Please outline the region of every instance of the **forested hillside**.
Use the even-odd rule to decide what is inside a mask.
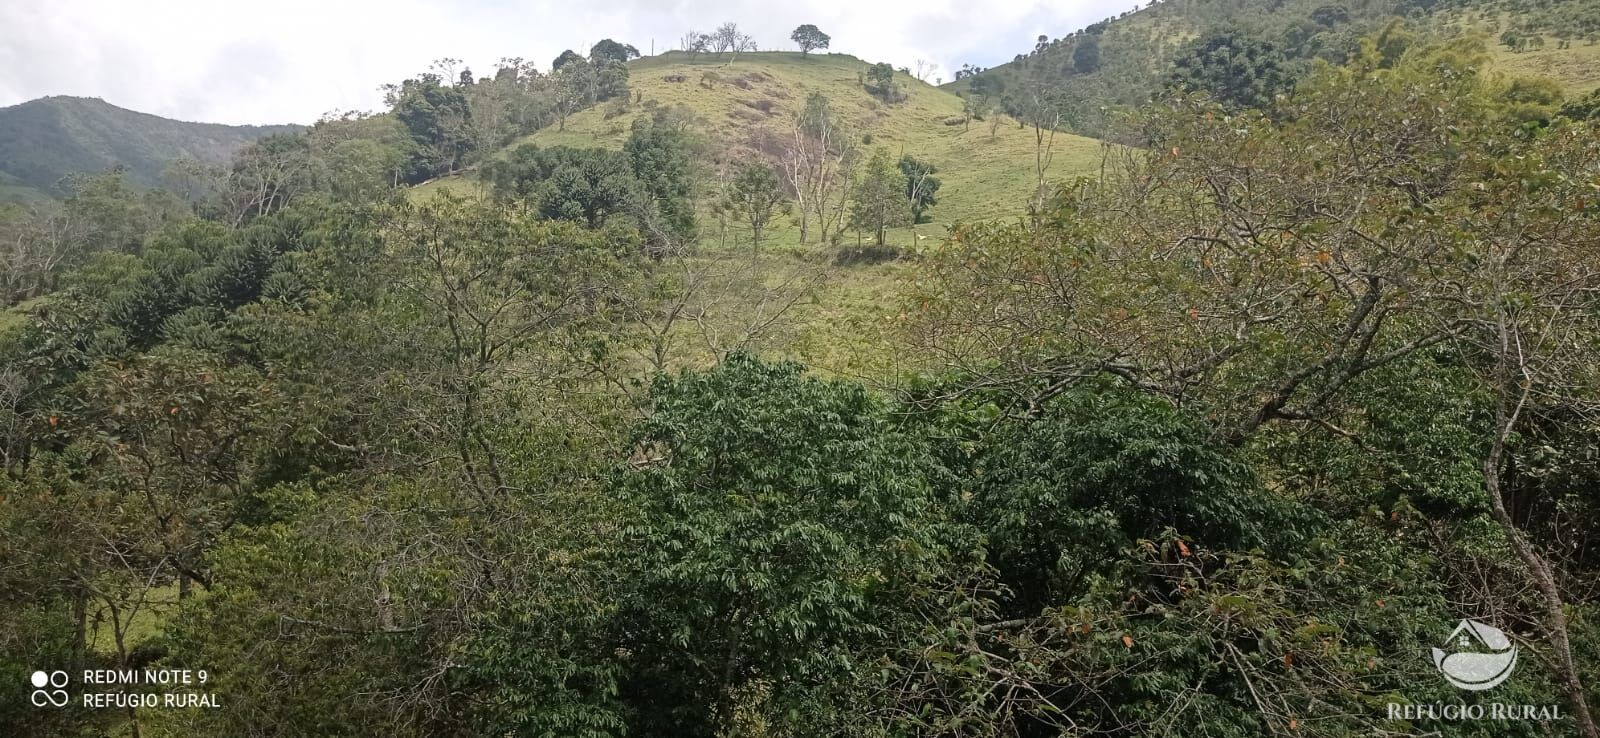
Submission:
[[[387,87],[386,108],[256,140],[223,166],[191,166],[160,188],[137,187],[122,171],[75,179],[61,203],[0,210],[0,683],[52,690],[51,669],[102,703],[0,701],[0,734],[66,736],[1089,737],[1600,736],[1600,195],[1600,98],[1555,81],[1511,75],[1489,43],[1384,22],[1330,62],[1240,78],[1224,45],[1185,67],[1209,86],[1161,85],[1112,118],[1105,145],[1057,130],[1082,99],[1044,84],[1011,101],[949,94],[889,65],[827,54],[824,28],[795,28],[795,52],[758,52],[733,22],[650,59],[612,38],[539,62],[508,58],[487,74],[450,59]],[[86,669],[203,672],[192,685],[78,684]],[[212,700],[176,708],[144,701],[173,693]]]
[[[1486,39],[1492,53],[1490,70],[1552,78],[1574,96],[1600,87],[1600,6],[1584,0],[1366,0],[1354,3],[1329,0],[1164,0],[1058,37],[1040,36],[1034,48],[1018,54],[1011,62],[988,69],[967,65],[945,86],[982,108],[993,107],[1024,116],[1048,115],[1067,128],[1095,136],[1107,133],[1116,109],[1143,104],[1163,88],[1176,85],[1209,92],[1235,106],[1258,107],[1311,73],[1317,63],[1344,64],[1359,52],[1361,39],[1380,33],[1396,19],[1405,24],[1388,32],[1439,40],[1475,35]],[[1059,109],[1039,110],[1041,96],[1065,101]]]
[[[225,163],[249,142],[271,134],[298,130],[298,126],[234,126],[176,121],[123,109],[96,98],[48,97],[0,109],[0,202],[22,198],[25,194],[63,196],[71,189],[65,178],[72,174],[97,174],[113,167],[123,167],[131,182],[147,187],[163,184],[162,175],[173,162],[183,160],[212,165]]]

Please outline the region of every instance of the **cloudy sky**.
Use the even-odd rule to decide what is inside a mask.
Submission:
[[[967,61],[989,67],[1029,48],[1040,33],[1056,37],[1137,5],[1131,0],[583,0],[283,0],[249,4],[224,0],[0,0],[0,107],[47,95],[95,96],[121,106],[178,119],[231,123],[311,122],[332,110],[371,110],[382,104],[378,86],[424,70],[435,57],[456,57],[482,75],[504,56],[536,60],[542,70],[564,48],[582,49],[607,36],[646,51],[672,49],[686,30],[709,30],[723,21],[734,20],[765,49],[791,49],[788,34],[799,23],[814,23],[833,36],[832,50],[908,67],[918,58],[938,63],[945,78]]]

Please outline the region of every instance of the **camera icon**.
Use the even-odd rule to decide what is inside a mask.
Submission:
[[[31,696],[31,702],[36,707],[63,707],[69,702],[69,696],[64,687],[70,682],[66,672],[57,670],[52,672],[36,671],[31,674],[31,684],[35,688]]]

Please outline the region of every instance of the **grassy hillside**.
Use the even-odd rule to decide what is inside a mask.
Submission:
[[[1564,48],[1549,47],[1521,52],[1515,52],[1502,45],[1494,46],[1492,65],[1495,70],[1519,76],[1539,76],[1551,78],[1561,83],[1569,92],[1569,96],[1600,88],[1600,44],[1585,44]]]
[[[297,130],[297,126],[235,126],[177,121],[119,108],[99,99],[68,97],[48,97],[0,109],[0,199],[17,199],[40,193],[61,195],[61,178],[76,172],[98,172],[119,165],[126,169],[132,182],[148,185],[157,184],[166,165],[174,159],[190,159],[212,163],[226,162],[232,154],[252,140],[275,132]]]
[[[1286,56],[1291,69],[1303,72],[1319,59],[1341,64],[1362,39],[1401,17],[1412,31],[1433,39],[1473,34],[1489,39],[1497,70],[1519,75],[1536,75],[1554,78],[1575,94],[1600,86],[1600,5],[1588,0],[1373,0],[1167,0],[1039,43],[1033,50],[1023,49],[1012,61],[942,86],[949,91],[964,95],[977,77],[998,78],[1007,90],[1015,90],[1036,75],[1060,85],[1069,104],[1074,130],[1104,136],[1102,108],[1143,103],[1172,71],[1174,58],[1195,38],[1213,31],[1238,30],[1271,44]],[[1080,47],[1096,47],[1098,63],[1079,63]],[[1517,48],[1501,43],[1502,34],[1509,31],[1525,40]]]
[[[633,120],[663,106],[686,106],[697,115],[712,147],[709,165],[714,171],[742,158],[772,154],[773,144],[788,135],[792,115],[812,91],[822,92],[868,144],[914,155],[935,165],[943,184],[924,224],[890,231],[889,243],[911,253],[941,241],[948,223],[1021,215],[1036,183],[1035,136],[1008,117],[992,132],[984,120],[960,125],[963,103],[958,96],[898,73],[895,80],[908,93],[905,101],[889,105],[866,93],[857,77],[868,64],[850,55],[773,52],[739,54],[735,59],[671,52],[629,63],[631,95],[626,105],[605,105],[570,116],[564,128],[554,125],[512,144],[619,148],[628,137]],[[781,349],[822,369],[855,376],[884,376],[893,357],[888,317],[897,311],[900,282],[911,266],[903,261],[835,266],[833,249],[816,243],[800,245],[797,227],[786,218],[771,227],[764,242],[769,284],[805,270],[824,271],[823,281],[803,293],[792,309],[792,330],[782,331]],[[1063,133],[1055,135],[1047,177],[1061,180],[1094,172],[1103,148],[1097,140]],[[742,229],[735,226],[723,231],[708,217],[702,220],[708,248],[739,249],[749,242]],[[438,180],[416,188],[416,197],[446,190],[462,194],[484,194],[472,174]],[[856,233],[847,233],[846,243],[854,245]]]
[[[652,104],[687,106],[706,121],[706,129],[719,147],[722,160],[749,155],[764,135],[781,139],[788,134],[789,120],[808,94],[817,90],[828,96],[835,109],[874,144],[917,156],[938,166],[943,185],[940,204],[929,211],[935,224],[978,219],[1019,212],[1033,188],[1035,138],[1009,120],[991,136],[985,122],[975,121],[969,126],[947,124],[961,118],[962,102],[957,96],[898,73],[895,80],[906,88],[907,100],[893,105],[879,101],[863,90],[858,77],[868,63],[846,54],[806,55],[790,52],[743,53],[730,63],[707,54],[695,58],[678,51],[632,62],[630,85],[643,99],[623,112],[604,106],[571,117],[564,131],[547,129],[526,139],[544,145],[621,146],[635,117],[648,114]],[[1098,142],[1077,136],[1058,136],[1050,174],[1059,177],[1092,170],[1100,152]]]
[[[683,105],[695,112],[712,144],[715,167],[756,153],[765,138],[782,141],[794,112],[811,91],[827,94],[832,104],[864,137],[864,141],[916,156],[937,165],[943,185],[939,203],[927,212],[935,225],[1021,213],[1034,184],[1036,144],[1033,133],[1007,118],[992,136],[986,122],[959,125],[963,103],[959,97],[901,74],[895,80],[906,88],[907,100],[893,105],[876,100],[863,89],[857,76],[868,64],[849,55],[803,55],[791,52],[740,53],[732,62],[714,56],[671,52],[630,62],[630,86],[636,95],[626,106],[604,105],[571,116],[563,129],[553,125],[514,144],[533,142],[542,146],[621,147],[634,119],[662,106]],[[1048,177],[1068,177],[1093,171],[1100,157],[1100,143],[1084,137],[1060,134],[1055,139]],[[457,176],[420,187],[423,194],[440,188],[469,191],[471,182]]]

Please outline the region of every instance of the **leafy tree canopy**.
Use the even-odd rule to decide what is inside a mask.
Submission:
[[[1223,31],[1194,41],[1187,51],[1176,58],[1170,84],[1183,89],[1206,92],[1230,109],[1264,109],[1270,106],[1276,96],[1291,88],[1293,77],[1282,54],[1269,42],[1257,39],[1237,31]]]
[[[592,46],[589,55],[591,61],[598,64],[603,61],[626,62],[641,55],[635,46],[619,43],[611,39],[604,39]]]
[[[790,36],[791,40],[796,43],[804,54],[815,50],[828,48],[831,40],[829,35],[820,31],[815,24],[803,24],[795,29]]]

